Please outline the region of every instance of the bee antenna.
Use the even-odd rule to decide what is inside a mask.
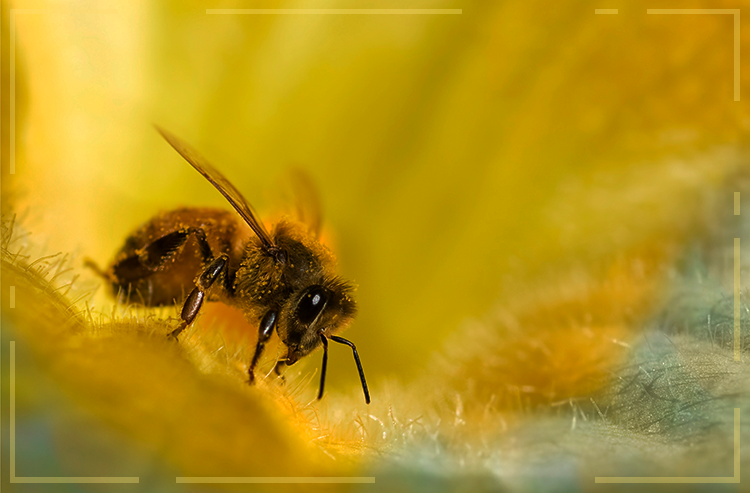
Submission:
[[[324,391],[325,380],[327,368],[328,352],[328,343],[327,339],[323,333],[319,333],[322,340],[324,351],[322,364],[321,371],[321,378],[318,399],[319,400],[322,398]]]
[[[88,257],[84,257],[84,266],[90,269],[97,275],[105,279],[105,280],[110,281],[110,278],[107,273],[100,268],[97,263]]]
[[[365,398],[366,403],[370,405],[370,396],[364,373],[358,353],[355,345],[350,341],[341,337],[335,336],[330,336],[331,339],[336,342],[347,345],[351,347],[360,378]],[[325,369],[327,361],[327,342],[324,336],[324,350],[325,348],[323,367],[323,379],[325,375]],[[322,394],[322,380],[321,382],[321,396]]]

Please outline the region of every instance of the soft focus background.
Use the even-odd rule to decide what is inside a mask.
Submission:
[[[646,15],[646,8],[742,8],[732,1],[609,2],[348,2],[20,1],[3,3],[2,203],[5,228],[15,214],[12,243],[5,236],[2,293],[3,447],[7,447],[8,343],[17,339],[19,366],[18,476],[140,475],[141,489],[174,487],[173,476],[374,475],[381,487],[538,488],[534,478],[565,476],[564,488],[592,488],[594,475],[733,474],[713,467],[731,462],[731,408],[747,406],[747,363],[731,363],[732,240],[748,230],[733,214],[733,193],[746,189],[750,127],[750,70],[740,71],[741,101],[733,95],[733,15]],[[301,166],[314,178],[323,200],[326,236],[338,256],[341,275],[356,281],[359,315],[346,334],[360,349],[374,401],[365,408],[349,352],[332,347],[326,400],[315,403],[318,353],[293,368],[288,385],[246,389],[240,380],[255,328],[231,341],[215,335],[225,313],[208,313],[179,348],[159,339],[173,310],[134,311],[115,306],[81,260],[87,256],[106,266],[131,230],[160,211],[184,205],[226,206],[222,198],[160,138],[154,122],[183,137],[226,174],[262,215],[276,212],[286,170]],[[628,369],[690,353],[707,358],[685,375],[651,381],[690,381],[724,405],[684,419],[698,424],[702,416],[723,416],[696,427],[719,435],[686,434],[683,421],[658,431],[652,427],[674,413],[652,405],[622,408],[628,389],[616,387]],[[461,8],[461,15],[208,15],[206,8]],[[665,443],[712,444],[712,462],[660,449]],[[677,468],[668,473],[650,470],[635,458],[642,449]],[[696,390],[679,395],[670,386],[664,391],[687,409],[708,398]],[[553,454],[526,428],[550,420]],[[666,333],[678,355],[659,350],[662,335],[638,339],[654,331]],[[739,50],[750,54],[750,31],[743,17]],[[614,415],[590,405],[593,394],[611,405]],[[15,313],[8,305],[9,285],[17,285]],[[590,419],[599,426],[564,438]],[[619,15],[594,15],[596,8],[619,8]],[[611,448],[591,453],[590,438]],[[72,301],[75,318],[58,321]],[[42,255],[62,254],[24,268]],[[3,487],[9,474],[3,448]],[[609,473],[591,463],[615,464]],[[707,385],[706,374],[726,376]]]

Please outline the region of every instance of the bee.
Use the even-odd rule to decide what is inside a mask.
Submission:
[[[370,397],[359,355],[354,343],[335,334],[350,325],[356,311],[356,304],[351,294],[352,286],[336,275],[333,255],[318,241],[319,221],[314,221],[310,228],[289,219],[282,219],[268,232],[242,194],[218,171],[186,143],[158,126],[158,131],[181,156],[220,192],[233,207],[234,211],[206,208],[183,208],[157,215],[130,235],[107,270],[98,272],[111,284],[113,294],[127,293],[146,306],[176,305],[189,292],[182,305],[179,325],[168,334],[174,339],[196,320],[204,301],[217,301],[239,308],[250,323],[258,324],[258,338],[254,354],[248,368],[249,384],[255,382],[255,370],[266,344],[275,330],[287,349],[286,356],[277,362],[274,370],[278,376],[282,366],[290,366],[322,345],[323,355],[318,399],[322,398],[325,384],[329,340],[349,346],[352,350],[367,405]]]

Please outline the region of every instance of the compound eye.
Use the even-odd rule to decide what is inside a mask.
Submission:
[[[325,306],[328,300],[328,293],[326,289],[321,286],[311,286],[302,296],[298,304],[296,314],[300,322],[306,325],[311,324],[319,315]]]

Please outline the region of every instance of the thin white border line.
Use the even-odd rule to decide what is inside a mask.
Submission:
[[[647,9],[647,14],[686,14],[691,15],[714,14],[730,14],[734,16],[733,31],[733,44],[734,48],[733,53],[733,62],[734,72],[733,76],[734,88],[734,101],[740,101],[740,13],[740,9]]]
[[[741,261],[740,263],[741,250],[740,246],[741,242],[740,238],[734,238],[734,307],[734,342],[734,360],[738,362],[741,361],[741,281],[740,277],[741,273]]]
[[[340,477],[176,477],[176,483],[205,484],[276,484],[334,484],[375,483],[375,477],[354,477],[342,476]]]
[[[404,8],[396,9],[365,9],[360,9],[206,9],[206,14],[213,15],[462,15],[462,9],[408,9]]]

